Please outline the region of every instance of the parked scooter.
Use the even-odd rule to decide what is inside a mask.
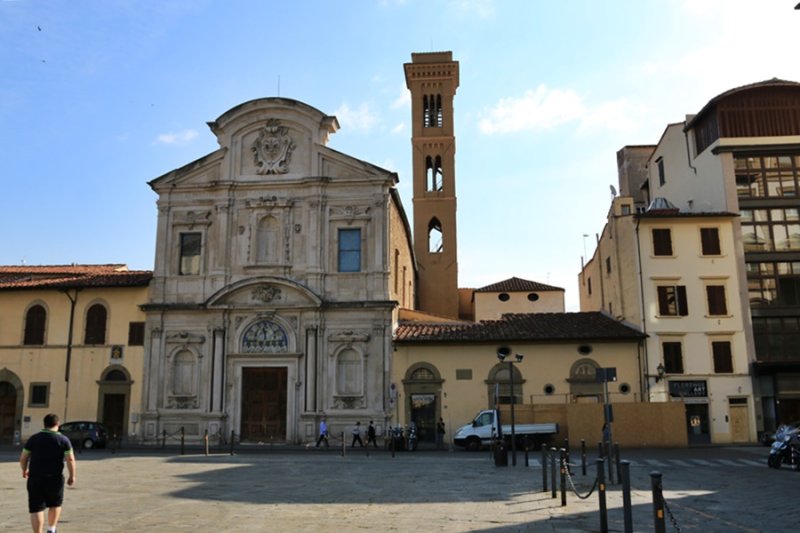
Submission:
[[[407,449],[410,451],[416,451],[418,444],[418,440],[417,429],[416,424],[412,421],[407,429]]]
[[[393,449],[397,451],[405,449],[405,441],[402,426],[399,425],[393,428],[390,428],[390,439],[391,437],[390,445]]]
[[[782,425],[775,431],[775,440],[771,446],[770,453],[768,459],[768,466],[772,468],[780,469],[782,464],[790,464],[794,470],[800,469],[800,428],[796,428],[791,426]]]

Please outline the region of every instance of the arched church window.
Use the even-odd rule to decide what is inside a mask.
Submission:
[[[245,332],[242,338],[242,352],[247,353],[280,353],[288,351],[288,336],[281,326],[276,323],[269,320],[262,320],[250,326]]]
[[[257,261],[260,263],[272,263],[279,262],[280,238],[279,223],[275,217],[271,216],[266,216],[260,220],[257,229]]]
[[[106,333],[107,311],[105,307],[101,304],[94,304],[87,310],[86,318],[84,343],[88,345],[101,345],[106,343]]]
[[[433,218],[429,223],[428,228],[428,248],[430,253],[443,253],[443,242],[442,227],[441,223],[437,218]]]
[[[441,99],[441,95],[423,95],[423,126],[427,128],[430,127],[442,127],[443,117]]]
[[[336,366],[336,375],[337,393],[343,395],[353,395],[360,394],[362,390],[362,362],[360,354],[352,349],[345,349],[338,354]]]
[[[195,377],[196,367],[194,354],[188,350],[182,350],[176,354],[173,361],[172,390],[173,394],[179,396],[184,396],[193,395],[195,390]]]
[[[428,192],[435,192],[442,191],[443,187],[443,173],[442,169],[441,156],[426,156],[426,184]]]
[[[430,368],[425,367],[421,367],[414,370],[411,375],[410,378],[411,381],[431,381],[436,380],[436,376]]]
[[[46,322],[46,311],[43,306],[37,304],[28,309],[25,320],[24,345],[44,345],[44,338]]]
[[[104,381],[128,381],[128,376],[123,371],[118,369],[114,369],[107,372],[104,377]]]

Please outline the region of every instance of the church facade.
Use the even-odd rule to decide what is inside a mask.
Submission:
[[[159,199],[156,257],[149,303],[145,307],[147,322],[141,426],[145,443],[183,430],[188,441],[233,434],[242,442],[300,442],[314,440],[319,422],[324,416],[333,434],[370,419],[381,425],[388,409],[392,354],[392,329],[399,305],[413,307],[415,299],[415,268],[409,225],[396,188],[397,174],[326,147],[328,137],[338,129],[337,119],[296,100],[266,97],[236,106],[208,124],[220,144],[220,149],[150,182]]]

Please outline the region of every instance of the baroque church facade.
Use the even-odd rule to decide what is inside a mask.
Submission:
[[[145,442],[183,429],[188,440],[234,432],[237,440],[252,442],[296,442],[313,438],[320,418],[327,417],[332,430],[370,418],[382,421],[387,408],[392,346],[392,327],[400,304],[413,305],[415,294],[414,262],[408,223],[396,189],[397,174],[326,147],[328,137],[338,129],[337,119],[301,102],[283,98],[263,98],[236,106],[209,124],[221,148],[149,183],[158,196],[157,248],[150,300],[146,306],[148,335],[145,358],[145,387],[140,421]]]

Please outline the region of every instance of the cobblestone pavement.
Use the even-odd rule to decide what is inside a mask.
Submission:
[[[214,452],[207,457],[196,451],[180,456],[177,450],[95,450],[78,455],[78,486],[67,490],[59,532],[152,532],[335,531],[354,530],[480,532],[600,532],[598,491],[583,501],[568,490],[566,506],[561,506],[560,490],[555,499],[542,490],[541,454],[531,453],[528,468],[520,451],[517,466],[496,467],[487,452],[440,451],[398,452],[394,457],[385,450],[348,450],[344,457],[339,451],[296,448],[266,449],[256,447],[238,450],[235,455]],[[660,470],[665,498],[675,522],[667,522],[667,531],[722,532],[797,531],[800,473],[784,468],[777,471],[766,468],[767,447],[713,448],[681,450],[623,450],[623,458],[631,462],[633,531],[654,531],[650,472]],[[0,448],[0,531],[29,531],[25,487],[17,462],[19,449]],[[623,531],[622,493],[620,484],[607,484],[608,529],[612,532]],[[579,453],[573,450],[572,478],[578,491],[588,493],[597,475],[593,456],[588,457],[587,475],[582,475]]]

